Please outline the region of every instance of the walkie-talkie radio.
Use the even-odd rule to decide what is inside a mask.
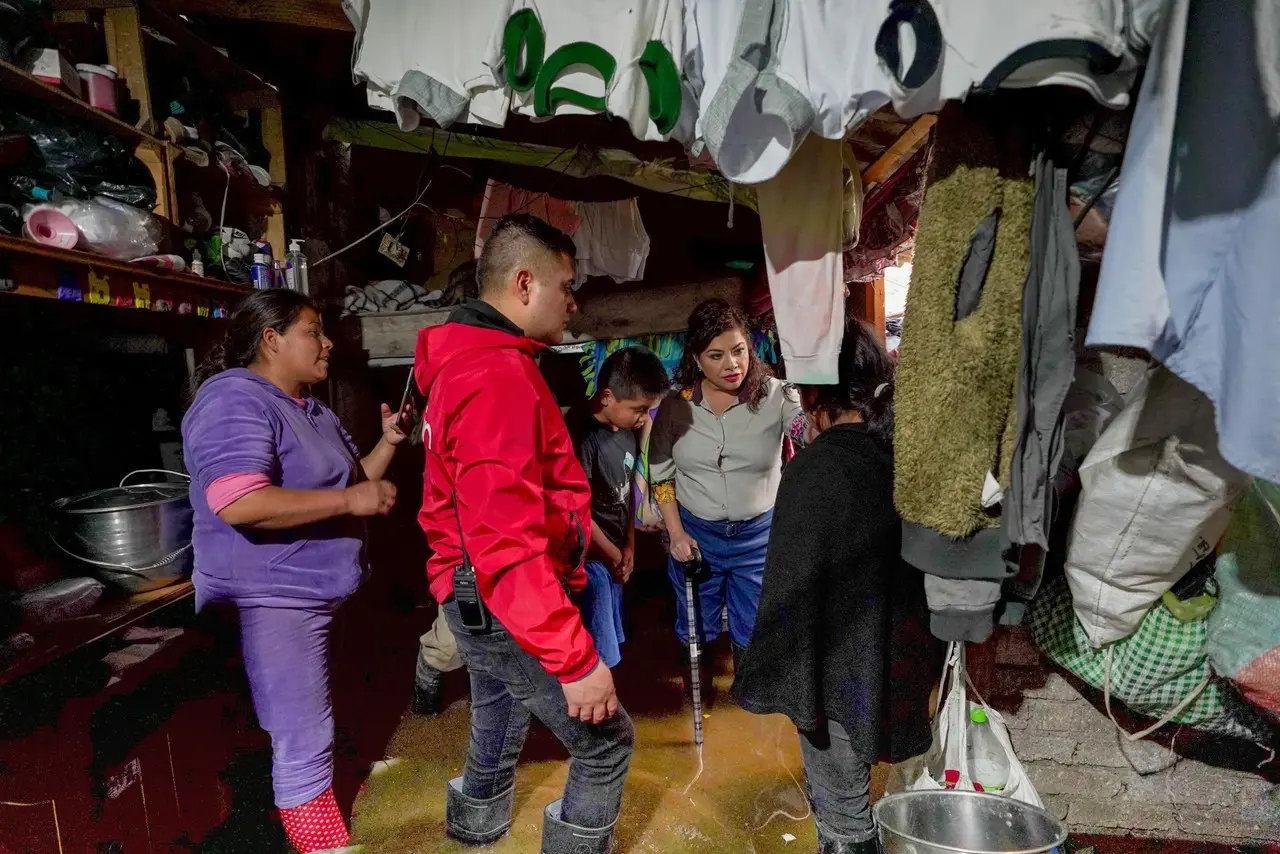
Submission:
[[[483,634],[492,630],[492,621],[490,613],[480,596],[474,569],[466,549],[457,501],[456,491],[452,495],[459,530],[461,561],[454,569],[453,584],[454,599],[457,605],[463,626],[473,634]]]

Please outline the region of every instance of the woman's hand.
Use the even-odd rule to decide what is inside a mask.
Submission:
[[[416,415],[412,402],[406,402],[403,408],[399,413],[393,412],[389,405],[382,403],[381,408],[382,440],[393,447],[404,441],[407,437],[407,433],[401,427],[401,423],[410,424]]]
[[[367,480],[343,490],[348,514],[358,517],[367,517],[377,515],[388,515],[395,504],[396,496],[396,487],[392,483],[382,480]]]
[[[686,562],[692,559],[694,551],[699,547],[696,541],[683,530],[670,535],[670,553],[677,561]]]

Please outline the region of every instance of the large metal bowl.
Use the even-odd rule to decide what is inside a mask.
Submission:
[[[885,854],[1038,854],[1062,848],[1068,834],[1063,824],[1043,809],[1000,795],[963,791],[930,790],[906,792],[887,796],[874,805],[874,814]]]
[[[166,482],[118,486],[58,500],[53,506],[58,519],[53,538],[56,545],[99,577],[132,593],[144,592],[169,585],[189,575],[191,570],[192,507],[189,498],[189,484]]]

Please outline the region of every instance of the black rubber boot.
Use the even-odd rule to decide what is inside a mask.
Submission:
[[[735,643],[731,644],[735,680],[741,670],[742,659],[746,652],[746,648]]]
[[[614,831],[616,820],[607,827],[594,829],[583,828],[564,822],[561,818],[561,809],[562,801],[558,800],[547,807],[544,813],[544,823],[541,847],[541,854],[612,854]]]
[[[413,691],[412,710],[416,715],[427,716],[435,716],[440,714],[443,708],[443,674],[420,663],[415,676],[415,682]]]
[[[471,845],[486,845],[494,842],[506,835],[511,825],[514,800],[514,786],[489,799],[482,800],[466,796],[462,790],[462,777],[450,781],[447,787],[446,820],[446,831],[450,837]]]
[[[857,841],[818,829],[818,854],[879,854],[880,850],[878,835],[874,835],[870,838]]]

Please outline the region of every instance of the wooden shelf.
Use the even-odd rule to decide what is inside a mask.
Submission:
[[[83,122],[102,132],[114,135],[134,145],[163,146],[162,140],[144,133],[111,114],[93,107],[83,100],[58,87],[47,84],[14,65],[0,59],[0,90],[15,92],[44,103],[71,120]]]
[[[104,598],[95,613],[51,627],[37,637],[36,646],[7,668],[0,671],[0,687],[19,678],[30,674],[88,645],[122,632],[160,610],[190,598],[195,590],[190,580],[161,589],[131,596]]]
[[[5,293],[127,308],[222,318],[238,300],[253,292],[251,288],[191,274],[168,271],[146,265],[120,261],[81,251],[61,249],[0,234],[0,294]]]

